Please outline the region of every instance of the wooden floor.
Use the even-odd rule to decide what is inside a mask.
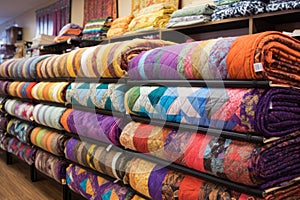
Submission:
[[[34,182],[31,182],[30,177],[30,167],[24,162],[13,157],[13,164],[9,165],[6,164],[6,157],[4,151],[0,150],[0,200],[63,200],[63,190],[62,186],[53,180],[45,177],[38,174],[38,181]],[[73,194],[72,200],[84,199]]]

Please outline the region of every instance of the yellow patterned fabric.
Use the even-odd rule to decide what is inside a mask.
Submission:
[[[179,6],[179,0],[142,0],[144,1],[136,0],[132,0],[132,2],[131,13],[136,16],[138,12],[142,9],[150,6],[154,4],[164,3],[167,2],[172,5],[176,8],[180,7]]]

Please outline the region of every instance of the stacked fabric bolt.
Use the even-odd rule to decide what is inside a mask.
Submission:
[[[255,15],[266,12],[266,8],[267,2],[270,0],[243,0],[239,1],[233,0],[234,1],[228,0],[230,1],[219,1],[220,3],[215,3],[218,5],[214,11],[212,15],[212,21],[215,21],[229,18],[244,17],[252,15]],[[228,5],[227,2],[231,2]],[[225,3],[221,3],[223,2],[225,2]]]
[[[35,82],[24,82],[15,81],[11,82],[8,82],[7,86],[7,90],[6,90],[8,95],[15,97],[23,98],[27,99],[31,99],[33,98],[31,93],[33,88],[37,83]]]
[[[111,83],[112,84],[103,83],[94,83],[72,82],[68,87],[66,93],[66,102],[73,105],[78,105],[95,108],[94,107],[105,110],[114,111],[125,112],[124,103],[124,96],[129,87],[124,84],[117,84]]]
[[[8,152],[13,154],[15,155],[24,161],[29,165],[33,164],[35,159],[36,148],[30,146],[24,143],[23,143],[14,137],[12,137],[9,141],[7,149]]]
[[[8,145],[11,138],[11,136],[5,133],[1,132],[0,133],[0,149],[1,149],[5,151],[9,150],[8,149]]]
[[[80,38],[82,34],[82,27],[76,24],[72,23],[68,23],[59,31],[58,35],[54,38],[54,42],[57,43],[71,39],[80,39]]]
[[[255,34],[236,37],[229,37],[185,43],[158,48],[141,53],[129,62],[128,71],[130,79],[224,79],[228,79],[255,80],[269,79],[274,84],[300,87],[300,78],[298,72],[300,68],[300,51],[300,41],[279,32],[270,31]]]
[[[121,186],[116,183],[114,183],[92,173],[85,170],[74,164],[70,164],[67,170],[67,183],[70,189],[79,194],[80,194],[87,199],[96,199],[119,200],[125,200],[129,199],[136,200],[142,200],[142,198],[137,197],[134,193],[125,186]]]
[[[125,107],[128,113],[139,116],[173,122],[186,124],[190,124],[213,128],[257,135],[262,135],[267,138],[284,136],[299,130],[299,117],[300,115],[299,110],[300,90],[289,88],[252,89],[224,88],[173,87],[151,86],[145,86],[137,87],[137,86],[130,89],[125,95]]]
[[[34,99],[61,103],[65,103],[65,95],[66,89],[69,83],[67,82],[38,82],[32,89],[31,94]]]
[[[35,165],[36,169],[50,177],[60,183],[65,184],[66,180],[66,169],[68,165],[68,163],[64,160],[56,157],[48,153],[41,150],[37,150],[36,155],[35,161]]]
[[[40,34],[38,35],[32,39],[32,43],[31,48],[37,48],[43,45],[47,45],[52,44],[55,38],[55,36],[44,34]]]
[[[271,12],[285,10],[299,9],[300,7],[300,2],[297,0],[270,0],[269,4],[267,4],[266,9],[267,12]]]
[[[142,9],[135,15],[133,19],[130,23],[128,27],[129,33],[137,31],[151,30],[156,29],[160,29],[165,28],[170,18],[172,13],[177,9],[172,5],[168,3],[162,3],[158,4],[154,4],[148,7],[146,7]]]
[[[37,70],[36,70],[38,63],[51,56],[52,55],[46,55],[36,56],[23,58],[19,59],[11,59],[7,60],[0,65],[0,76],[4,78],[13,78],[32,79],[37,78]]]
[[[108,150],[105,146],[101,146],[82,141],[72,138],[67,142],[65,150],[65,157],[70,160],[83,166],[88,167],[101,173],[109,176],[117,180],[121,180],[126,183],[126,180],[124,180],[125,173],[125,169],[130,163],[132,158],[126,154],[119,150],[113,149]]]
[[[63,156],[64,154],[64,150],[65,144],[68,138],[66,136],[55,131],[50,130],[45,128],[37,127],[33,129],[30,135],[30,140],[32,144],[41,148],[55,155],[59,156]]]
[[[193,199],[232,199],[237,200],[250,199],[257,200],[260,198],[253,197],[233,191],[228,188],[221,186],[208,182],[189,176],[183,174],[163,167],[151,162],[142,159],[136,158],[131,163],[126,169],[126,175],[129,181],[130,186],[137,191],[145,195],[150,198],[155,200],[166,199],[176,199],[180,200]]]
[[[0,81],[0,95],[7,95],[8,93],[8,87],[10,83],[9,81]]]
[[[162,159],[182,165],[196,170],[250,186],[254,186],[266,189],[288,185],[288,183],[300,176],[296,163],[299,163],[299,156],[300,148],[296,146],[300,140],[300,133],[299,131],[271,142],[264,144],[257,144],[208,135],[204,133],[195,133],[184,131],[176,131],[171,129],[145,124],[135,122],[131,122],[124,127],[120,139],[120,143],[126,148],[143,153],[149,153]]]
[[[133,18],[133,16],[131,13],[130,15],[121,17],[116,19],[112,22],[111,26],[107,33],[107,37],[109,38],[121,35],[127,31],[128,29],[129,24]]]
[[[66,108],[62,107],[58,107],[41,104],[38,104],[34,106],[33,113],[33,117],[34,121],[45,126],[46,126],[57,129],[58,130],[64,130],[63,126],[60,123],[60,119],[64,112],[65,112]]]
[[[85,25],[82,33],[83,33],[82,39],[93,40],[101,40],[105,38],[106,38],[107,31],[108,31],[110,27],[113,20],[112,17],[106,17],[108,18],[97,19],[93,19],[88,21]]]
[[[12,119],[8,122],[7,127],[7,133],[8,133],[13,136],[15,136],[19,140],[24,143],[30,144],[30,134],[34,126],[28,123],[23,122],[17,119]]]
[[[77,110],[68,109],[62,116],[60,121],[63,126],[67,131],[86,137],[90,138],[110,144],[119,145],[119,136],[125,123],[123,119],[111,116],[110,116]]]
[[[30,103],[26,103],[19,100],[11,99],[7,99],[6,103],[5,103],[4,107],[7,113],[8,113],[13,116],[29,121],[32,121],[33,119],[33,113],[34,105]]]
[[[211,16],[215,8],[215,6],[210,4],[201,4],[203,5],[192,6],[188,6],[176,11],[172,13],[171,17],[166,27],[168,28],[184,26],[196,24],[203,23],[211,21]]]

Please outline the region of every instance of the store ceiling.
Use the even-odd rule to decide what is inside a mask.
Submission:
[[[33,8],[49,1],[50,0],[0,0],[0,25],[11,19],[12,19],[29,10]]]

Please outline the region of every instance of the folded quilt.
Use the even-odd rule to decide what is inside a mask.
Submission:
[[[74,82],[69,85],[66,92],[66,102],[75,106],[77,105],[89,107],[93,108],[97,108],[110,111],[114,111],[125,112],[124,103],[124,96],[129,87],[125,84],[118,84],[110,83],[112,84],[102,83],[90,83]]]
[[[207,15],[197,15],[195,16],[189,16],[183,17],[171,18],[168,23],[166,27],[169,28],[173,28],[183,26],[187,26],[195,24],[205,23],[211,21],[211,17]]]
[[[68,163],[64,160],[54,156],[48,153],[41,150],[37,150],[36,154],[35,165],[36,169],[43,173],[44,174],[50,177],[59,183],[64,184],[66,180],[66,169],[68,165]]]
[[[231,4],[219,6],[215,9],[213,14],[212,15],[212,21],[220,20],[230,18],[240,17],[244,17],[252,15],[256,15],[261,13],[265,13],[266,9],[266,3],[263,2],[258,0],[253,0],[249,1],[239,1]]]
[[[300,87],[300,77],[298,72],[300,67],[300,41],[279,32],[269,31],[251,35],[213,39],[188,43],[173,45],[154,49],[140,54],[130,61],[128,71],[130,79],[243,79],[247,79],[251,80],[256,79],[268,79],[277,84],[287,85],[291,86]]]
[[[70,189],[79,194],[80,194],[87,199],[95,199],[116,200],[120,200],[135,199],[135,195],[130,189],[125,186],[121,186],[116,183],[109,181],[86,170],[74,164],[70,164],[66,170],[66,174],[67,184]]]
[[[208,4],[205,4],[201,5],[193,7],[189,7],[177,10],[172,13],[171,18],[183,17],[188,16],[206,15],[208,15],[210,16],[213,12],[215,8],[215,6]]]
[[[269,2],[271,3],[266,6],[266,10],[267,12],[271,12],[285,10],[299,9],[300,7],[300,2],[295,0],[294,1],[292,0],[282,0],[284,1],[280,0],[281,1],[277,0],[272,0]]]
[[[300,129],[299,124],[299,107],[298,103],[300,98],[299,90],[290,88],[272,88],[264,90],[260,89],[217,88],[179,87],[144,86],[131,88],[125,95],[125,107],[128,113],[139,116],[173,122],[187,124],[191,124],[206,127],[225,130],[262,135],[267,138],[287,135]]]
[[[22,142],[28,144],[30,144],[30,136],[31,132],[34,127],[33,125],[25,122],[23,122],[17,119],[12,119],[8,122],[7,127],[7,133],[8,133],[13,136],[14,136],[20,140]]]
[[[63,156],[64,154],[64,150],[65,144],[68,139],[68,137],[64,135],[59,133],[45,128],[37,127],[33,129],[30,135],[30,140],[33,145],[40,147],[40,148],[53,154],[59,156]]]
[[[300,171],[298,170],[299,154],[300,149],[297,145],[300,139],[300,132],[296,132],[288,136],[283,137],[279,140],[264,144],[257,144],[241,141],[226,139],[219,137],[207,135],[204,133],[195,133],[184,131],[177,131],[167,128],[134,122],[129,122],[124,128],[120,137],[120,143],[126,148],[143,153],[149,153],[155,156],[196,170],[202,172],[207,173],[242,184],[259,187],[263,189],[284,186],[290,181],[300,176]]]
[[[59,32],[58,35],[54,38],[54,42],[57,43],[68,40],[69,39],[79,39],[82,33],[82,27],[76,24],[71,23],[67,23]]]
[[[125,169],[130,163],[132,158],[126,154],[119,150],[111,149],[107,152],[107,147],[93,144],[72,138],[67,142],[65,150],[65,157],[70,160],[83,166],[88,167],[103,174],[105,174],[117,180],[123,181],[125,175]]]
[[[135,17],[147,14],[155,13],[160,11],[171,10],[169,11],[174,12],[176,9],[177,8],[173,5],[167,2],[163,3],[159,3],[153,4],[149,6],[147,6],[143,8],[140,10],[139,11],[139,12],[134,15]]]
[[[111,116],[93,113],[91,112],[86,112],[78,110],[67,110],[60,119],[63,126],[66,130],[75,134],[86,137],[94,139],[105,143],[119,145],[119,136],[121,132],[123,126],[123,119]]]
[[[124,76],[127,72],[128,62],[140,53],[154,48],[168,45],[175,44],[172,42],[161,40],[132,39],[127,41],[112,43],[104,45],[98,45],[93,47],[89,47],[86,51],[83,52],[81,59],[80,70],[83,74],[84,77],[101,78],[119,78]],[[96,58],[98,59],[91,59]]]
[[[231,4],[237,2],[242,1],[240,0],[214,0],[214,4],[218,6],[223,5]]]
[[[250,199],[257,200],[260,198],[253,197],[233,191],[228,188],[205,181],[194,177],[188,176],[178,172],[169,169],[151,162],[142,159],[136,158],[130,165],[126,170],[126,174],[128,177],[129,183],[132,188],[141,193],[154,200],[169,199],[176,199],[180,200],[193,199],[232,199],[237,200]]]
[[[13,137],[9,140],[9,141],[7,149],[8,152],[13,154],[17,156],[19,158],[24,161],[29,165],[32,165],[34,162],[35,158],[35,154],[37,149],[19,141],[17,138]]]

